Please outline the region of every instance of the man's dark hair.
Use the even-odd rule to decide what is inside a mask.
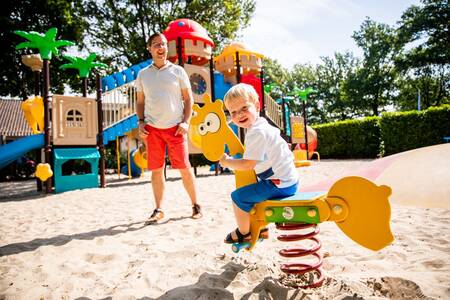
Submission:
[[[161,33],[157,32],[157,33],[152,34],[149,38],[147,42],[147,46],[150,47],[152,42],[155,38],[159,36],[163,36],[163,33]]]

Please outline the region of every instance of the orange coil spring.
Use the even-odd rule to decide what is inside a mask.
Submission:
[[[317,261],[313,264],[301,263],[288,263],[281,265],[281,269],[284,273],[289,274],[302,275],[311,272],[316,272],[318,279],[308,284],[295,286],[298,288],[312,288],[321,286],[325,278],[321,269],[323,258],[318,252],[321,247],[321,242],[315,237],[320,231],[320,230],[317,224],[282,223],[275,224],[275,225],[277,229],[289,231],[296,230],[304,230],[310,228],[314,230],[307,233],[285,234],[279,235],[276,239],[286,242],[290,242],[304,240],[311,240],[314,244],[309,248],[295,248],[283,249],[279,251],[279,254],[284,257],[301,257],[309,255],[316,257]]]

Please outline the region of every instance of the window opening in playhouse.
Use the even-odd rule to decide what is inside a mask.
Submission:
[[[83,115],[77,110],[71,110],[67,113],[66,122],[66,127],[84,127],[83,120]]]
[[[62,164],[62,176],[81,175],[90,174],[92,173],[91,164],[87,161],[83,159],[71,159]]]

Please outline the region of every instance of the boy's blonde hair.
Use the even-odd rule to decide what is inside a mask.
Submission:
[[[231,88],[225,95],[224,98],[224,103],[226,107],[228,103],[229,103],[239,99],[249,100],[250,102],[254,104],[258,111],[260,107],[259,97],[254,87],[248,84],[243,83],[239,83]]]

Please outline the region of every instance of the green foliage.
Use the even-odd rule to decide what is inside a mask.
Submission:
[[[381,137],[384,143],[384,155],[388,155],[417,148],[443,143],[443,136],[450,136],[450,105],[446,105],[439,107],[434,107],[424,111],[396,112],[383,114],[380,120],[381,133]]]
[[[322,57],[322,63],[317,66],[317,81],[316,85],[317,93],[317,100],[320,104],[320,111],[322,112],[321,123],[349,119],[359,116],[355,110],[356,104],[353,103],[353,98],[349,96],[346,90],[349,78],[354,75],[359,67],[360,61],[350,52],[345,52],[343,53],[335,53],[333,57]]]
[[[386,113],[382,114],[381,117],[369,117],[358,120],[348,120],[318,125],[313,127],[317,132],[318,136],[318,150],[322,158],[374,158],[382,156],[386,156],[405,151],[422,147],[443,143],[443,136],[450,136],[450,105],[444,105],[440,107],[434,107],[424,111],[417,111]]]
[[[149,55],[146,49],[146,42],[151,34],[164,31],[170,21],[181,18],[188,18],[194,20],[203,26],[216,44],[218,52],[224,44],[234,39],[239,31],[248,25],[255,8],[255,0],[209,0],[177,1],[165,0],[157,1],[135,0],[106,0],[100,1],[86,0],[84,8],[84,14],[90,21],[90,25],[87,30],[91,37],[92,46],[104,49],[113,66],[117,67],[135,64],[147,59]]]
[[[117,166],[118,166],[117,162],[116,143],[114,142],[110,142],[105,148],[105,168],[117,170]],[[120,152],[120,163],[122,166],[128,164],[128,159],[127,154],[126,152],[122,152],[121,154]]]
[[[270,88],[270,93],[274,92],[279,89],[279,94],[274,98],[280,97],[283,92],[286,92],[286,88],[285,85],[289,78],[289,74],[288,70],[281,66],[279,62],[270,58],[265,58],[263,61],[263,67],[264,73],[263,77],[265,86],[269,86],[274,88]]]
[[[295,64],[293,68],[288,77],[287,81],[284,86],[285,86],[285,94],[290,94],[299,88],[301,89],[310,88],[316,89],[317,82],[318,78],[315,66],[308,64]],[[323,111],[320,106],[321,102],[318,102],[317,94],[315,93],[308,96],[308,102],[306,106],[306,110],[308,121],[308,123],[317,123],[323,121]],[[302,114],[304,102],[299,98],[297,97],[288,103],[291,110],[294,114]]]
[[[346,93],[352,98],[356,108],[366,115],[370,110],[373,116],[378,116],[382,108],[391,103],[390,93],[395,79],[395,74],[392,62],[397,52],[395,45],[395,37],[393,28],[385,24],[378,23],[367,18],[361,26],[359,31],[354,32],[353,37],[356,43],[363,51],[363,58],[361,67],[355,73],[350,76],[346,86]]]
[[[30,54],[36,51],[26,49],[19,51],[15,50],[15,46],[23,42],[23,38],[13,33],[15,30],[26,31],[44,32],[53,27],[58,28],[58,37],[62,39],[76,42],[80,48],[84,45],[82,37],[84,32],[85,20],[80,14],[78,8],[80,7],[82,0],[74,0],[70,1],[58,0],[22,0],[20,1],[7,1],[2,4],[2,8],[0,12],[0,21],[2,45],[2,54],[0,57],[0,76],[3,80],[0,86],[0,95],[20,96],[25,99],[34,92],[34,76],[30,69],[21,63],[21,54]],[[61,62],[58,58],[54,58],[51,63],[50,71],[51,83],[51,92],[56,93],[63,93],[65,84],[72,82],[69,74],[58,69]]]
[[[449,103],[449,93],[450,71],[449,67],[450,59],[450,45],[449,30],[450,20],[448,0],[422,0],[422,5],[409,7],[403,14],[397,30],[397,41],[402,50],[401,54],[395,60],[395,66],[400,73],[406,77],[399,84],[400,94],[396,105],[402,109],[407,109],[414,105],[414,97],[407,97],[415,90],[420,90],[422,97],[422,107],[427,108],[431,106],[438,106],[442,104]]]
[[[349,120],[319,125],[312,127],[317,131],[318,137],[318,148],[317,150],[323,158],[374,158],[378,156],[380,151],[380,130],[377,117],[369,117],[359,120]]]
[[[403,111],[412,110],[418,108],[418,99],[420,93],[420,101],[422,110],[434,106],[439,106],[443,104],[449,104],[450,100],[448,92],[450,84],[450,72],[446,72],[444,66],[434,67],[429,66],[414,70],[414,74],[407,74],[403,77],[398,78],[396,83],[398,91],[398,95],[395,96],[394,100],[396,108]]]
[[[448,0],[422,0],[423,6],[411,6],[403,13],[397,33],[400,45],[405,49],[408,44],[414,41],[420,41],[420,44],[414,46],[408,50],[405,50],[405,55],[397,61],[397,66],[402,69],[418,68],[431,65],[447,65],[450,61],[450,41],[449,37],[450,13]]]

